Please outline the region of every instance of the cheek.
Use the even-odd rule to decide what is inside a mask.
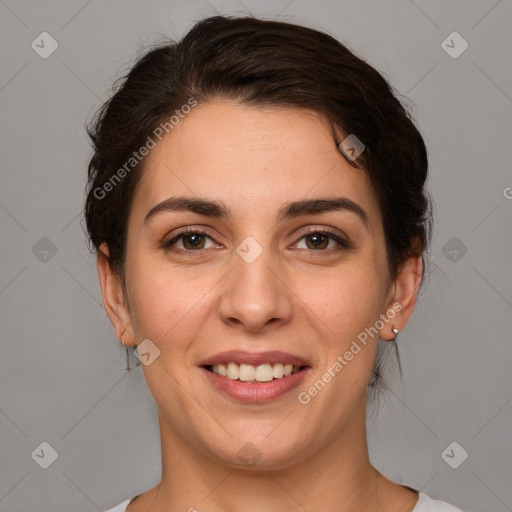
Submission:
[[[130,298],[130,308],[133,324],[138,342],[146,337],[150,339],[161,348],[168,348],[171,339],[173,348],[177,348],[180,344],[180,339],[184,343],[193,338],[194,333],[201,324],[197,316],[202,314],[208,301],[208,292],[212,290],[214,282],[214,273],[206,272],[200,273],[178,268],[163,267],[154,261],[141,258],[132,265],[130,275],[130,287],[132,291]]]
[[[317,317],[316,326],[320,329],[319,364],[313,389],[304,390],[309,397],[322,395],[321,399],[315,402],[314,407],[318,407],[319,415],[326,409],[330,410],[338,422],[343,422],[344,415],[355,407],[365,392],[373,368],[378,346],[379,335],[373,328],[382,311],[383,282],[377,271],[365,265],[363,270],[341,271],[335,275],[330,275],[329,286],[321,293],[312,293],[310,302],[305,303],[316,313],[309,317]]]
[[[313,312],[326,328],[327,339],[348,340],[375,322],[382,310],[385,296],[385,277],[373,259],[361,257],[344,266],[307,276],[303,275],[296,277],[296,289],[299,296],[307,307]]]

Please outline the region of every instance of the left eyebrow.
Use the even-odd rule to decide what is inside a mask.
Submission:
[[[369,228],[369,217],[365,210],[357,203],[345,197],[339,197],[335,198],[321,198],[298,201],[287,203],[278,211],[277,222],[287,219],[295,218],[302,215],[315,214],[319,214],[331,211],[348,211],[354,213],[359,216],[367,228]]]
[[[359,204],[345,197],[338,197],[334,198],[319,198],[296,201],[285,203],[279,210],[277,216],[277,222],[305,215],[312,215],[319,214],[331,211],[348,211],[356,214],[363,222],[368,229],[369,227],[369,218],[367,213]],[[143,223],[146,223],[153,217],[160,213],[167,212],[188,211],[205,216],[223,219],[228,219],[232,218],[231,210],[221,201],[215,200],[208,200],[192,197],[171,197],[152,207],[146,215]]]

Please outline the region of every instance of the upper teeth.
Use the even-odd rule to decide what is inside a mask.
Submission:
[[[231,362],[227,364],[217,364],[212,367],[214,373],[234,380],[249,381],[254,381],[265,382],[270,381],[274,378],[281,378],[284,376],[288,376],[299,371],[300,367],[289,364],[277,363],[273,365],[269,363],[261,364],[256,366],[248,364],[239,364]]]

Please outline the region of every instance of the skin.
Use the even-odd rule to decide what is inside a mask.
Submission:
[[[150,391],[157,405],[162,449],[162,481],[128,505],[128,512],[146,511],[253,512],[269,511],[408,512],[414,508],[418,494],[386,478],[369,463],[365,426],[367,387],[377,352],[376,336],[306,405],[298,402],[296,395],[312,386],[361,333],[397,302],[403,307],[379,332],[382,339],[394,339],[392,327],[402,330],[412,312],[421,280],[422,258],[411,257],[392,281],[387,265],[381,216],[372,187],[363,171],[351,167],[335,146],[327,122],[317,114],[290,108],[255,108],[223,100],[197,106],[151,151],[129,215],[125,272],[126,288],[108,263],[108,249],[104,244],[98,254],[98,271],[105,308],[119,338],[127,345],[134,345],[149,337],[161,353],[149,366],[141,365]],[[244,404],[216,391],[196,364],[202,359],[232,348],[256,352],[279,349],[308,359],[311,368],[300,387],[266,404]],[[332,211],[276,222],[277,211],[287,201],[343,196],[359,204],[368,214],[368,226],[352,211]],[[144,217],[153,206],[174,195],[221,200],[231,209],[232,219],[223,220],[189,212],[165,212],[144,223]],[[188,226],[207,230],[209,238],[199,238],[201,250],[195,250],[190,238],[177,240],[174,247],[196,253],[191,258],[162,248],[160,244]],[[348,237],[353,246],[347,250],[329,238],[316,249],[305,228],[328,228],[336,235]],[[261,255],[250,265],[234,250],[249,235],[264,249]],[[262,456],[256,464],[249,466],[238,459],[237,452],[250,441]]]

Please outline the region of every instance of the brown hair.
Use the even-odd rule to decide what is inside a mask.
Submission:
[[[88,167],[88,189],[85,206],[85,218],[90,241],[96,250],[106,241],[111,266],[123,279],[128,215],[143,168],[144,159],[134,165],[114,187],[104,187],[157,128],[192,98],[200,104],[216,98],[225,98],[257,106],[282,106],[312,110],[324,116],[331,125],[334,145],[339,146],[341,138],[353,133],[365,146],[365,150],[357,159],[348,163],[367,173],[377,196],[384,228],[390,278],[396,277],[401,264],[411,255],[423,256],[429,244],[431,219],[429,195],[425,188],[428,170],[427,151],[422,137],[386,79],[371,66],[330,35],[313,29],[294,24],[246,17],[213,16],[200,21],[178,42],[166,41],[146,51],[116,87],[115,93],[101,108],[88,128],[94,151]],[[380,380],[382,360],[379,356],[370,385]],[[109,191],[106,200],[97,190]]]

